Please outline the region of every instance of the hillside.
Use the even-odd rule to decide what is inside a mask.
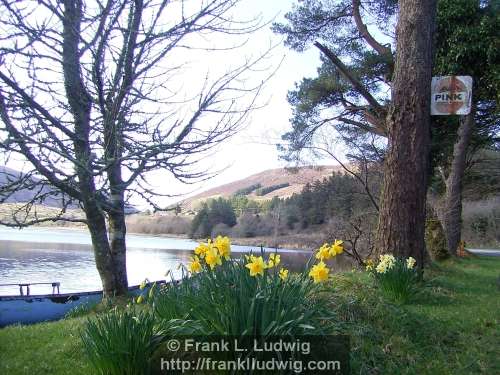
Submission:
[[[0,166],[0,205],[3,204],[13,208],[17,204],[31,202],[36,195],[45,195],[44,200],[33,202],[43,210],[43,206],[49,211],[54,208],[62,208],[63,204],[62,195],[55,189],[47,185],[45,186],[36,186],[35,188],[31,189],[24,188],[14,192],[12,194],[3,192],[2,187],[22,177],[22,173],[16,170],[4,166]],[[125,212],[128,213],[134,213],[138,212],[137,208],[130,204],[126,203]],[[71,203],[67,205],[67,209],[79,209],[79,205],[76,203]],[[34,187],[39,180],[35,177],[31,177],[32,182]],[[5,207],[1,209],[3,215]]]
[[[197,204],[211,198],[224,197],[226,198],[240,191],[250,187],[260,185],[259,189],[271,188],[288,184],[288,186],[282,187],[265,194],[259,195],[256,194],[257,188],[245,195],[250,198],[257,200],[261,200],[270,199],[276,196],[282,198],[288,197],[295,193],[299,193],[307,183],[311,183],[329,176],[335,171],[340,171],[343,169],[339,166],[320,166],[316,167],[303,167],[293,170],[284,168],[272,169],[261,172],[240,180],[236,181],[207,190],[192,197],[188,198],[181,202],[182,207],[187,210],[195,208]]]
[[[30,202],[36,194],[49,194],[52,190],[47,186],[33,189],[22,189],[15,192],[6,199],[3,203],[19,203]],[[0,166],[0,198],[2,198],[2,187],[9,183],[10,181],[14,181],[21,177],[21,172],[15,170],[4,166]],[[62,203],[58,193],[54,191],[54,192],[46,196],[42,203],[44,206],[53,207],[61,207]],[[31,177],[32,181],[36,184],[37,178]],[[69,208],[76,208],[76,204],[72,204]]]

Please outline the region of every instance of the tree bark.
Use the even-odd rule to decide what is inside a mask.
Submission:
[[[126,268],[126,231],[125,216],[123,210],[118,212],[109,214],[109,226],[110,248],[113,261],[115,282],[116,283],[114,293],[121,295],[126,293],[128,288],[128,282]],[[119,204],[124,205],[123,199],[121,199]]]
[[[377,235],[376,250],[377,254],[390,253],[402,257],[413,256],[421,267],[424,262],[425,246],[424,242],[427,181],[430,137],[430,91],[433,55],[433,35],[435,24],[436,0],[399,0],[399,16],[397,28],[397,49],[392,90],[392,101],[387,118],[388,138],[388,150],[385,162],[385,170]]]
[[[462,190],[462,186],[464,174],[466,166],[466,159],[467,149],[471,136],[472,130],[474,123],[474,108],[472,108],[470,114],[461,118],[459,128],[457,134],[457,140],[454,146],[452,163],[449,176],[446,181],[446,193],[443,214],[445,234],[447,242],[448,251],[453,255],[457,255],[457,250],[461,237]]]

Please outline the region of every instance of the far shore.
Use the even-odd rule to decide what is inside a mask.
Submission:
[[[301,251],[308,250],[312,251],[318,246],[311,235],[297,235],[271,236],[265,236],[246,238],[241,238],[231,237],[232,244],[242,246],[249,246],[287,249],[292,250],[299,250]],[[193,239],[185,234],[174,234],[164,233],[156,234],[140,232],[127,232],[127,234],[152,237],[163,238],[190,239],[197,241],[204,241],[201,239]],[[33,228],[38,228],[51,229],[65,231],[87,231],[86,227],[82,225],[76,225],[71,225],[66,226],[50,225],[37,225]]]

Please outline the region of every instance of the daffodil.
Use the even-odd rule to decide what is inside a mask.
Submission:
[[[197,255],[201,258],[204,258],[209,249],[210,248],[209,243],[200,243],[195,249],[194,251],[196,255]]]
[[[288,277],[289,271],[287,269],[281,268],[279,272],[279,276],[281,280],[286,280]]]
[[[336,239],[330,248],[330,255],[333,257],[342,253],[343,251],[343,242],[342,240],[338,240]]]
[[[195,256],[191,258],[191,261],[189,265],[189,270],[193,273],[198,273],[202,271],[202,268],[199,257],[197,256]]]
[[[278,254],[273,253],[269,255],[269,259],[267,264],[267,268],[271,268],[277,266],[280,262],[280,255]]]
[[[320,247],[315,257],[321,261],[329,259],[331,257],[331,253],[330,248],[326,242],[325,244]]]
[[[246,264],[246,269],[247,267],[250,271],[250,275],[253,276],[262,275],[264,274],[264,270],[266,267],[266,265],[262,257],[262,256],[257,257],[253,256],[250,256],[250,263]]]
[[[223,237],[219,235],[215,240],[215,246],[218,250],[219,254],[227,260],[231,259],[230,258],[231,246],[230,239],[226,236]]]
[[[245,259],[249,262],[253,262],[256,258],[254,255],[250,254],[251,255],[245,255]]]
[[[366,271],[372,271],[374,267],[374,263],[372,259],[368,259],[366,262]]]
[[[380,255],[380,260],[381,262],[385,262],[389,264],[391,263],[395,263],[395,257],[391,254],[382,254],[384,255]]]
[[[314,283],[318,283],[324,281],[328,279],[329,271],[329,269],[328,269],[323,261],[320,261],[320,262],[312,267],[308,275],[314,279]]]
[[[396,261],[395,257],[393,255],[389,254],[384,254],[379,257],[380,261],[376,268],[375,268],[377,273],[386,273],[388,269],[389,271],[395,265]]]
[[[136,302],[137,304],[141,304],[143,302],[144,298],[141,294],[137,299]]]
[[[380,262],[376,267],[376,272],[379,273],[386,273],[388,268],[387,269],[387,264],[385,263]]]
[[[221,265],[222,263],[221,258],[216,248],[212,246],[210,246],[208,250],[205,254],[205,261],[208,266],[212,269],[214,269],[216,265]]]
[[[416,263],[416,261],[413,257],[409,257],[406,262],[407,269],[413,269]]]

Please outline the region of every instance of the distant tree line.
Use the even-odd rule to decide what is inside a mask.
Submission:
[[[261,188],[263,186],[259,183],[258,183],[240,189],[235,192],[234,195],[237,196],[242,196],[247,195],[251,193],[257,189]]]
[[[276,190],[290,186],[290,184],[288,183],[281,183],[283,184],[278,184],[260,188],[255,191],[256,195],[259,196],[263,196],[267,194]]]
[[[274,197],[270,200],[258,202],[243,196],[236,195],[227,199],[219,198],[207,201],[197,213],[192,223],[191,233],[192,237],[208,237],[213,234],[214,228],[222,228],[226,230],[237,225],[243,228],[235,228],[239,235],[246,237],[261,235],[268,235],[275,226],[288,230],[295,230],[299,231],[314,226],[318,226],[328,223],[329,219],[334,218],[347,222],[354,215],[372,210],[373,208],[369,198],[361,191],[359,182],[351,175],[339,173],[333,173],[330,177],[306,184],[301,192],[294,194],[288,198],[282,198]],[[277,191],[279,185],[283,188],[285,184],[271,186]]]
[[[344,220],[349,220],[356,213],[372,209],[368,197],[361,193],[359,184],[354,177],[347,174],[337,173],[333,173],[331,176],[325,179],[306,184],[301,193],[293,195],[289,198],[280,201],[283,220],[290,229],[298,226],[303,229],[315,225],[321,225],[327,223],[330,218],[336,218]]]
[[[202,205],[202,208],[198,212],[192,222],[190,236],[194,238],[205,238],[210,237],[213,229],[218,224],[224,224],[230,227],[234,226],[237,222],[235,212],[229,201],[223,198],[219,198],[217,199],[212,199]]]
[[[243,188],[237,190],[233,195],[233,197],[240,197],[248,195],[254,192],[258,196],[263,196],[269,193],[282,188],[290,186],[290,183],[286,182],[286,183],[277,184],[265,187],[263,187],[261,183],[253,184]]]

